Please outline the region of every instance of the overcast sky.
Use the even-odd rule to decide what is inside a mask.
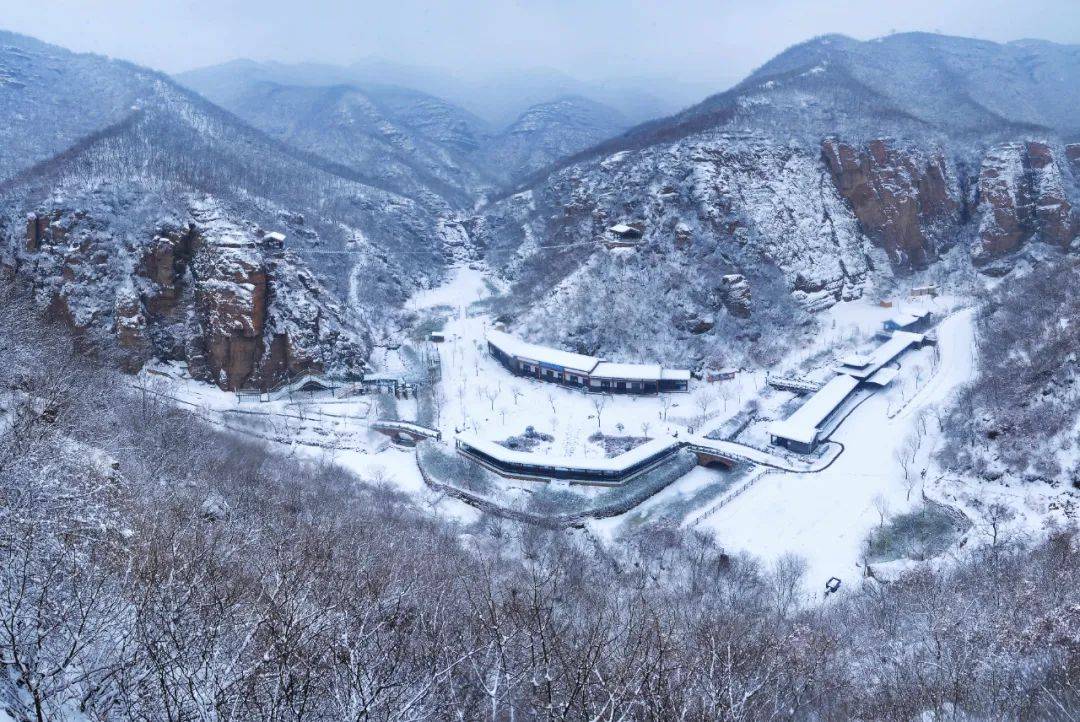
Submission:
[[[295,0],[0,0],[0,26],[77,50],[99,52],[175,73],[240,57],[291,62],[309,60],[344,64],[369,57],[442,68],[467,77],[516,68],[550,67],[587,80],[619,76],[677,77],[688,81],[723,82],[740,77],[790,45],[821,33],[838,32],[864,39],[895,31],[924,30],[1004,41],[1032,36],[1067,43],[1080,43],[1080,0],[634,0]]]

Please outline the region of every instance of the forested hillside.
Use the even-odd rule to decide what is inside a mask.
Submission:
[[[923,714],[1054,718],[1080,703],[1076,532],[1060,529],[1031,547],[1003,537],[940,571],[923,571],[881,588],[870,587],[820,607],[806,608],[797,600],[802,566],[790,559],[769,568],[723,552],[703,536],[648,533],[631,539],[607,554],[580,535],[486,520],[467,530],[427,517],[400,497],[330,465],[285,459],[213,429],[71,351],[70,339],[35,315],[25,300],[8,296],[0,334],[8,361],[0,372],[5,422],[0,444],[0,614],[0,710],[13,720],[226,718],[236,720],[487,718],[519,717],[742,719],[817,717],[899,719]]]

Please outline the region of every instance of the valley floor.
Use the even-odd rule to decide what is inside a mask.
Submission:
[[[932,459],[941,436],[936,413],[974,373],[973,310],[950,298],[904,300],[904,311],[923,307],[943,319],[936,329],[938,344],[910,351],[899,359],[899,376],[891,385],[855,403],[830,437],[831,448],[810,474],[755,466],[727,471],[699,466],[625,514],[587,522],[593,537],[617,545],[623,534],[656,525],[711,532],[728,551],[743,551],[770,564],[791,553],[806,560],[806,595],[815,598],[831,576],[854,588],[866,573],[868,535],[884,532],[892,521],[939,503],[971,523],[957,525],[957,536],[986,533],[980,519],[981,495],[1007,492],[944,476]],[[730,430],[732,418],[743,412],[735,440],[768,451],[767,420],[786,416],[802,399],[767,387],[764,371],[742,371],[731,381],[709,384],[695,381],[689,393],[654,396],[599,396],[511,375],[487,353],[484,335],[492,325],[490,296],[500,290],[479,269],[459,267],[445,285],[416,295],[408,306],[421,326],[440,327],[446,341],[434,345],[415,339],[403,347],[383,349],[375,358],[385,372],[401,372],[409,345],[440,356],[441,378],[424,422],[439,429],[446,445],[462,430],[496,442],[523,435],[529,426],[541,435],[532,451],[560,456],[606,456],[615,445],[649,437]],[[379,418],[417,419],[421,412],[416,400],[374,395],[338,399],[297,395],[265,402],[239,402],[236,396],[184,379],[183,368],[160,367],[143,372],[143,381],[226,427],[314,457],[327,457],[369,479],[395,486],[432,510],[470,524],[482,514],[461,501],[438,494],[425,485],[411,450],[399,448],[366,426]],[[874,333],[895,310],[853,300],[822,313],[819,332],[792,341],[796,349],[777,371],[823,380],[840,355],[875,347]],[[1037,532],[1049,517],[1054,490],[1027,491],[1015,523],[1017,530]],[[520,508],[543,484],[501,478],[492,498]],[[563,488],[585,502],[604,490],[577,486]],[[911,564],[911,560],[873,558],[875,574],[892,566]],[[746,413],[750,401],[757,403],[756,412]]]

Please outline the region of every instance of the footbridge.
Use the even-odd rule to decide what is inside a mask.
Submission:
[[[441,440],[442,436],[441,431],[410,422],[391,420],[378,420],[370,423],[369,428],[374,431],[381,433],[396,441],[407,442],[414,444],[425,439]]]
[[[705,466],[718,463],[729,468],[741,464],[760,466],[796,473],[815,473],[829,465],[840,451],[840,447],[820,458],[810,458],[804,457],[795,459],[736,442],[709,438],[702,436],[691,435],[680,438],[681,446],[691,451],[697,456],[699,464]]]

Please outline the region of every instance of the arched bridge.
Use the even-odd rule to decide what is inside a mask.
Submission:
[[[369,423],[369,428],[390,437],[396,441],[414,444],[425,439],[442,440],[441,431],[410,422],[391,420],[380,420]]]

